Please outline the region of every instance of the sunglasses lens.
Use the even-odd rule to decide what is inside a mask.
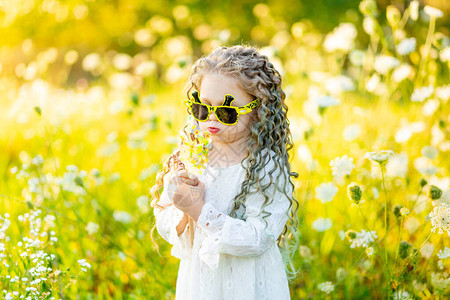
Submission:
[[[200,104],[194,103],[192,106],[192,112],[194,116],[195,117],[199,120],[206,120],[208,117],[208,110],[206,106]]]
[[[236,110],[233,108],[220,107],[216,109],[216,114],[218,119],[222,122],[226,124],[232,124],[236,122],[237,120],[238,115]]]

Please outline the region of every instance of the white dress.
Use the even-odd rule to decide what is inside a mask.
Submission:
[[[203,174],[196,175],[205,185],[205,204],[198,219],[194,224],[195,234],[192,248],[189,239],[189,223],[181,235],[177,235],[176,228],[183,216],[183,212],[172,204],[164,209],[154,208],[158,233],[169,243],[173,245],[170,253],[181,260],[176,285],[176,300],[195,300],[199,299],[212,300],[240,300],[263,299],[278,300],[291,299],[283,260],[276,242],[288,219],[289,199],[276,188],[276,178],[279,178],[278,186],[282,188],[286,177],[280,175],[278,170],[272,174],[274,183],[266,190],[266,194],[272,195],[273,202],[264,209],[272,214],[265,219],[269,226],[264,230],[263,214],[257,216],[264,200],[262,193],[247,195],[245,220],[236,219],[229,216],[232,200],[239,192],[238,188],[245,178],[245,172],[240,163],[221,168],[213,168],[207,164]],[[160,199],[161,203],[172,203],[166,192],[169,180],[174,173],[170,172],[165,176],[165,186]],[[268,174],[260,181],[265,184],[270,183],[269,171],[274,167],[271,159],[260,174]],[[287,190],[292,191],[288,181]]]

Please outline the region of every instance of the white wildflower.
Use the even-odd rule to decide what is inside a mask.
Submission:
[[[432,7],[428,5],[427,4],[424,8],[424,12],[430,16],[431,17],[436,18],[440,18],[444,15],[442,11],[436,8]]]
[[[363,19],[363,27],[364,31],[370,35],[373,35],[375,32],[375,27],[377,26],[376,21],[373,17],[368,16]]]
[[[430,86],[426,86],[419,88],[414,89],[413,93],[411,96],[411,101],[416,102],[422,102],[430,97],[433,93],[434,89],[433,85],[428,85]]]
[[[410,12],[410,16],[412,20],[417,21],[419,13],[419,1],[417,0],[412,0],[409,7]]]
[[[374,73],[367,82],[366,85],[366,87],[367,91],[371,92],[375,92],[380,83],[380,77],[378,73]]]
[[[114,219],[123,223],[129,223],[132,221],[132,217],[131,214],[125,211],[123,211],[115,210],[113,214]]]
[[[432,159],[436,158],[439,153],[439,150],[436,148],[432,146],[423,146],[421,150],[422,155],[430,159]]]
[[[351,240],[352,244],[349,246],[352,248],[358,247],[362,247],[366,248],[369,247],[369,243],[373,242],[375,237],[376,239],[377,237],[376,231],[373,231],[369,232],[362,229],[361,232],[356,232],[356,237]],[[373,238],[372,236],[373,234]]]
[[[395,68],[399,66],[400,65],[400,61],[396,58],[392,56],[386,55],[379,55],[375,57],[374,67],[377,72],[384,75],[388,73],[390,70]]]
[[[437,99],[431,98],[433,99],[428,99],[425,103],[422,108],[423,115],[428,116],[430,116],[435,113],[435,111],[439,108],[440,104],[440,101]]]
[[[323,203],[325,203],[331,201],[337,193],[338,189],[332,182],[327,182],[329,183],[322,183],[317,187],[315,188],[316,198],[322,202]]]
[[[315,103],[320,107],[326,107],[335,106],[341,103],[340,102],[338,99],[337,99],[331,96],[325,95],[321,95],[314,98]]]
[[[399,153],[401,154],[396,154],[392,156],[389,160],[386,165],[386,175],[393,177],[398,177],[405,178],[408,171],[408,161],[409,161],[408,157],[406,153]]]
[[[367,247],[365,251],[368,256],[370,256],[374,254],[374,248],[372,247]]]
[[[326,80],[325,85],[327,91],[333,94],[340,94],[343,92],[349,91],[353,91],[355,89],[355,85],[353,81],[350,77],[344,75],[340,75],[328,79]]]
[[[431,275],[431,284],[435,289],[443,291],[449,291],[450,289],[450,278],[448,273],[447,272],[439,273],[432,272]]]
[[[330,33],[326,37],[324,43],[324,47],[326,51],[331,52],[339,50],[346,52],[351,51],[354,47],[354,40],[357,34],[357,30],[355,26],[351,23],[342,23],[337,27]]]
[[[369,160],[377,162],[381,164],[385,163],[394,153],[392,150],[382,150],[378,152],[368,152],[365,154],[365,158],[369,159]]]
[[[349,55],[349,58],[352,64],[356,66],[362,66],[364,61],[365,56],[365,52],[364,51],[355,49],[356,50],[352,50]]]
[[[445,205],[437,205],[430,214],[429,216],[431,220],[432,227],[431,232],[435,233],[437,229],[439,234],[441,234],[445,232],[443,231],[447,231],[448,236],[450,236],[450,207],[449,207]]]
[[[439,168],[433,165],[429,158],[427,158],[422,156],[417,158],[414,161],[414,166],[421,174],[426,175],[433,175],[439,171]]]
[[[332,167],[332,174],[337,178],[341,178],[345,176],[346,175],[350,175],[351,171],[356,167],[353,163],[353,158],[349,158],[348,155],[343,155],[345,156],[335,158],[334,160],[330,161],[329,165]]]
[[[450,84],[448,85],[447,85],[436,88],[435,95],[439,98],[445,101],[446,102],[450,97]],[[450,50],[450,47],[449,48]]]
[[[76,261],[80,264],[81,267],[83,267],[91,268],[91,265],[85,260],[87,259],[81,259]]]
[[[360,134],[361,132],[361,128],[359,124],[350,124],[345,127],[343,131],[343,136],[344,140],[348,141],[352,141],[356,139]]]
[[[450,248],[446,247],[445,248],[439,251],[437,255],[440,259],[445,259],[450,258]]]
[[[412,38],[407,38],[402,40],[396,47],[398,54],[402,55],[406,55],[414,51],[416,46],[416,40],[413,36]]]
[[[395,69],[392,74],[392,79],[396,82],[400,82],[407,78],[411,76],[414,70],[412,66],[407,63],[402,63],[401,65],[396,68]]]
[[[318,284],[318,287],[320,291],[327,293],[325,294],[329,294],[334,291],[335,288],[333,283],[330,281],[325,281],[327,282],[322,282]]]
[[[407,291],[401,290],[394,292],[394,297],[393,295],[394,300],[408,300],[412,299],[410,295]]]
[[[97,232],[99,227],[99,225],[93,222],[89,222],[86,226],[85,228],[86,230],[89,234],[93,234]]]
[[[312,228],[319,232],[322,232],[327,230],[331,228],[332,226],[332,222],[330,218],[326,218],[318,217],[312,224]]]
[[[410,212],[410,210],[408,208],[404,207],[403,206],[400,210],[400,214],[403,216],[405,216],[409,214]]]
[[[450,47],[447,47],[445,48],[440,51],[439,57],[442,62],[445,62],[450,61]]]
[[[139,197],[138,197],[137,201],[137,205],[141,211],[143,213],[147,213],[149,210],[149,200],[147,196],[143,195]]]

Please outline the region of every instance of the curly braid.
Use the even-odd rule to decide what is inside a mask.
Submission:
[[[228,215],[234,218],[244,218],[238,215],[238,211],[241,206],[245,210],[245,201],[251,187],[257,186],[256,192],[261,191],[265,199],[261,209],[266,214],[263,218],[267,226],[266,218],[269,214],[263,209],[274,201],[264,193],[273,182],[272,174],[278,170],[287,170],[289,180],[284,180],[283,192],[288,198],[290,202],[290,208],[288,212],[288,220],[277,242],[285,264],[287,276],[290,281],[294,279],[298,272],[293,265],[293,256],[298,249],[299,241],[299,220],[297,214],[299,203],[292,194],[295,188],[290,176],[298,177],[298,173],[290,171],[289,152],[293,147],[292,137],[289,127],[289,121],[287,115],[288,108],[284,102],[286,95],[281,87],[282,81],[280,74],[266,56],[259,53],[254,47],[245,45],[239,45],[231,47],[222,46],[217,48],[210,54],[202,57],[193,65],[189,80],[185,88],[188,99],[191,89],[199,90],[203,77],[207,74],[217,74],[237,78],[241,88],[249,94],[260,99],[261,103],[250,127],[250,136],[247,140],[247,157],[240,162],[244,168],[243,161],[248,158],[248,164],[245,178],[241,185],[240,191],[232,201],[232,208]],[[274,168],[268,172],[270,180],[269,185],[261,186],[259,175],[262,169],[264,169],[267,158],[274,160]],[[177,152],[175,152],[164,165],[164,175],[169,170],[171,162],[177,159]],[[152,193],[162,187],[162,174],[158,174],[157,183],[152,189]],[[154,207],[159,198],[159,193],[151,205]],[[276,155],[272,158],[270,152],[264,150],[272,150]],[[290,185],[290,190],[286,190],[287,181]],[[288,245],[290,241],[294,242],[292,246]],[[295,209],[291,209],[295,203]]]

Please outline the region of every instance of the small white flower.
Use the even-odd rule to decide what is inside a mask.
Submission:
[[[450,84],[448,85],[443,86],[436,88],[436,89],[435,93],[437,97],[445,101],[446,102],[449,98],[450,100]],[[450,50],[450,47],[449,48]]]
[[[328,281],[320,283],[318,285],[319,290],[326,293],[326,294],[330,294],[335,289],[334,285],[331,281]]]
[[[375,59],[374,66],[375,70],[379,73],[384,75],[388,73],[391,70],[399,66],[400,65],[400,61],[396,58],[392,56],[386,55],[378,55]]]
[[[350,124],[345,127],[343,131],[343,136],[344,140],[348,141],[352,141],[356,139],[360,134],[361,132],[361,128],[359,124]]]
[[[412,0],[409,7],[410,12],[410,16],[412,20],[417,21],[419,13],[419,1],[417,0]]]
[[[430,159],[432,159],[436,158],[439,153],[439,150],[436,148],[432,146],[423,146],[421,150],[422,155]]]
[[[319,107],[324,107],[335,106],[341,103],[340,102],[338,99],[337,99],[331,96],[325,95],[320,95],[322,96],[315,97],[314,100]]]
[[[388,160],[394,153],[392,150],[382,150],[378,152],[368,152],[365,154],[365,158],[379,163],[382,164]]]
[[[445,48],[440,51],[439,57],[442,62],[445,62],[450,61],[450,47],[447,47]]]
[[[400,291],[397,291],[393,293],[394,295],[394,300],[408,300],[413,299],[410,296],[410,294],[408,292],[403,290],[398,290]]]
[[[416,46],[416,40],[413,36],[412,38],[406,38],[401,41],[396,47],[398,54],[402,55],[406,55],[414,51]]]
[[[356,167],[353,163],[353,158],[349,158],[348,155],[343,155],[345,156],[335,158],[334,160],[330,161],[329,165],[332,167],[332,174],[337,178],[341,178],[345,176],[346,175],[350,175],[351,171]]]
[[[410,77],[414,70],[412,66],[406,63],[403,63],[395,69],[392,74],[392,79],[396,82],[400,82],[409,77]]]
[[[433,85],[428,85],[430,86],[426,86],[419,88],[414,89],[413,93],[411,96],[411,101],[416,102],[422,102],[430,97],[433,93],[434,89]]]
[[[427,259],[431,257],[434,251],[434,246],[432,243],[426,242],[419,251],[422,257],[426,258]]]
[[[374,248],[372,247],[367,247],[365,251],[368,256],[370,256],[374,254]]]
[[[386,173],[388,176],[405,178],[408,171],[408,164],[409,160],[407,154],[405,153],[400,153],[402,154],[397,154],[391,157],[387,163],[386,166]]]
[[[439,18],[443,17],[444,13],[440,10],[436,8],[426,5],[424,8],[424,12],[430,16],[430,17]]]
[[[439,251],[437,255],[440,259],[445,259],[450,258],[450,249],[447,247],[445,247],[445,248]]]
[[[99,225],[93,222],[89,222],[86,226],[85,228],[88,232],[89,234],[93,234],[97,232],[99,227]]]
[[[400,210],[400,214],[403,216],[405,216],[409,214],[410,212],[410,210],[408,208],[404,207],[403,206]]]
[[[331,201],[337,193],[338,189],[332,182],[327,182],[329,183],[322,183],[318,186],[315,188],[316,198],[319,200],[323,203],[325,203]]]
[[[147,196],[143,195],[139,197],[138,197],[137,201],[137,205],[142,212],[143,213],[147,213],[149,210],[149,200]]]
[[[446,205],[436,205],[430,215],[429,214],[431,221],[432,227],[431,231],[434,233],[437,229],[439,234],[441,234],[445,232],[443,231],[447,231],[448,236],[450,236],[450,208]]]
[[[365,56],[365,52],[364,51],[355,49],[356,50],[352,50],[349,55],[349,58],[352,64],[356,66],[362,66],[364,61]]]
[[[332,222],[330,218],[326,218],[318,217],[312,224],[312,228],[319,232],[322,232],[327,230],[331,228],[332,226]]]
[[[349,246],[352,248],[358,247],[362,247],[366,248],[369,247],[369,243],[374,242],[374,238],[378,238],[377,237],[376,231],[373,231],[369,232],[362,229],[361,232],[356,232],[356,237],[351,240],[352,244]],[[373,238],[372,236],[373,234]]]
[[[132,221],[132,217],[130,213],[123,211],[118,211],[118,210],[113,213],[113,215],[114,219],[123,223],[130,223]]]
[[[342,23],[337,27],[330,33],[326,37],[324,43],[324,48],[329,52],[331,52],[339,50],[347,52],[354,48],[354,40],[357,34],[357,30],[354,24],[350,23]]]
[[[339,95],[343,92],[349,91],[353,91],[355,89],[355,85],[352,79],[351,78],[344,75],[340,75],[327,79],[325,83],[325,86],[328,92]]]
[[[433,165],[429,159],[430,158],[427,158],[422,156],[417,158],[414,161],[414,166],[421,174],[426,175],[433,175],[439,171],[439,168]]]
[[[85,260],[87,259],[81,259],[76,261],[80,264],[81,267],[83,267],[91,268],[91,265]]]

